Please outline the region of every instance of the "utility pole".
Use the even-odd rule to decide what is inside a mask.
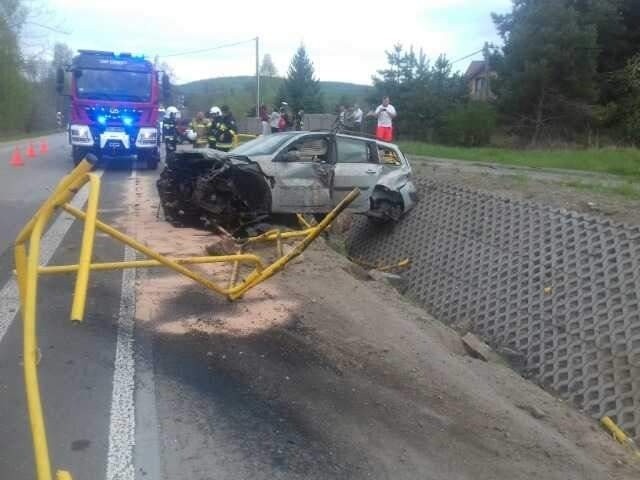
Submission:
[[[256,61],[256,117],[260,117],[260,76],[259,65],[260,61],[259,60],[259,36],[255,37]]]

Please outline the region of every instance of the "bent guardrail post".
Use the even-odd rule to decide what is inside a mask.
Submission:
[[[229,298],[233,300],[240,298],[244,293],[254,286],[269,278],[282,269],[285,265],[298,256],[333,222],[338,215],[348,207],[359,195],[360,191],[357,188],[352,191],[330,212],[325,217],[318,225],[308,230],[309,234],[286,255],[278,259],[259,274],[256,278],[249,281],[248,277],[245,281],[246,285],[242,288],[229,294]]]
[[[208,289],[232,300],[239,298],[247,291],[274,275],[290,261],[304,251],[360,193],[356,188],[317,225],[301,231],[291,232],[272,231],[247,240],[246,244],[267,241],[275,241],[281,256],[266,268],[260,257],[254,254],[243,253],[242,246],[236,255],[177,258],[168,258],[154,251],[138,241],[97,219],[100,188],[99,176],[90,173],[96,158],[89,157],[91,161],[84,160],[62,180],[17,237],[14,252],[23,323],[23,349],[25,385],[28,411],[35,457],[37,480],[52,480],[52,474],[41,398],[38,380],[37,361],[38,350],[36,333],[38,280],[40,274],[61,274],[77,272],[71,315],[72,320],[81,321],[84,316],[90,271],[119,270],[129,268],[143,268],[166,267],[184,275]],[[45,227],[58,207],[85,222],[78,265],[39,266],[41,240]],[[146,260],[91,263],[96,230],[100,230],[115,239],[147,256]],[[232,263],[231,279],[225,289],[183,265],[212,263]],[[88,182],[89,194],[86,212],[72,206],[67,202]],[[302,241],[286,255],[282,256],[282,240],[304,237]],[[253,264],[253,269],[242,281],[236,282],[240,264]],[[56,480],[72,480],[71,473],[59,469],[56,473]]]
[[[71,320],[79,322],[83,320],[85,308],[91,261],[93,250],[99,199],[100,185],[99,178],[93,174],[88,174],[89,180],[89,195],[87,203],[85,222],[79,259],[71,313]]]
[[[36,306],[40,251],[40,241],[45,227],[60,202],[72,197],[75,193],[71,188],[81,184],[82,179],[94,166],[84,159],[69,175],[65,176],[19,234],[15,243],[16,269],[20,294],[23,325],[23,364],[28,413],[30,422],[36,467],[37,480],[52,480],[51,467],[43,412],[38,380],[37,365]],[[56,476],[59,480],[72,479],[67,471],[59,471]],[[29,239],[29,247],[28,252],[24,244]]]

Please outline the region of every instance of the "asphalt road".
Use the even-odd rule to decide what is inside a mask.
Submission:
[[[145,365],[152,366],[145,357],[145,340],[141,337],[134,354],[132,332],[134,305],[131,293],[134,289],[135,272],[106,272],[91,278],[87,320],[82,326],[68,322],[73,278],[65,276],[45,277],[40,282],[38,314],[38,342],[42,356],[39,368],[53,469],[71,468],[75,479],[132,480],[136,478],[158,478],[158,452],[146,453],[154,446],[155,424],[154,406],[145,404],[145,393],[151,385],[145,378]],[[17,291],[13,277],[13,239],[55,185],[72,167],[64,133],[46,137],[50,152],[26,159],[24,153],[29,141],[0,144],[0,479],[34,479],[35,472],[22,375],[22,336]],[[76,263],[82,225],[65,214],[60,214],[52,223],[43,238],[41,262],[53,264]],[[121,164],[98,172],[102,177],[100,217],[108,222],[128,209],[123,193],[138,173],[128,165]],[[96,260],[122,259],[133,254],[106,237],[98,235],[94,251]],[[17,168],[9,165],[11,154],[17,145],[22,152],[25,166]],[[75,206],[83,207],[87,195],[80,192],[76,197]],[[141,355],[134,379],[132,366],[135,355]],[[133,446],[136,442],[140,444],[134,459]],[[156,172],[141,172],[140,175],[156,175]],[[33,142],[39,151],[40,138]],[[135,429],[135,421],[144,424]]]
[[[0,206],[1,210],[0,225],[0,252],[4,252],[11,244],[23,223],[47,197],[51,189],[72,166],[65,133],[46,137],[50,153],[39,155],[35,158],[27,158],[25,153],[29,143],[33,143],[35,149],[39,152],[41,139],[37,139],[13,142],[0,143]],[[17,146],[20,151],[25,165],[21,167],[13,167],[9,164],[12,153]]]
[[[247,387],[222,371],[212,377],[211,366],[201,360],[208,343],[191,338],[184,342],[170,341],[147,330],[136,316],[136,283],[146,273],[127,271],[92,274],[85,323],[73,325],[69,320],[73,276],[50,276],[41,278],[38,294],[38,344],[42,355],[39,371],[52,469],[70,469],[75,480],[208,479],[336,478],[333,456],[306,439],[293,419],[285,421],[286,414],[273,409],[264,399],[247,396]],[[24,480],[36,478],[33,451],[26,406],[22,365],[22,336],[17,289],[13,275],[13,239],[58,181],[72,168],[64,135],[47,136],[50,152],[29,160],[19,169],[8,165],[15,144],[0,144],[0,375],[0,479]],[[102,180],[99,217],[109,223],[123,221],[131,207],[131,188],[147,177],[155,177],[157,172],[133,169],[127,164],[97,170]],[[41,264],[76,264],[83,225],[63,212],[53,221],[43,239]],[[93,258],[98,261],[136,258],[134,252],[98,233]],[[194,302],[182,297],[183,311],[170,312],[165,315],[187,315],[202,302],[201,295]],[[285,459],[291,449],[301,452],[297,464]],[[84,207],[86,192],[80,191],[74,200],[77,207]],[[197,308],[219,308],[207,302]],[[28,142],[17,143],[23,152]]]
[[[304,252],[309,264],[298,266],[295,274],[284,272],[242,302],[229,303],[163,271],[102,272],[91,276],[85,322],[73,325],[69,320],[73,276],[43,276],[38,291],[38,332],[40,384],[53,469],[70,469],[75,480],[195,480],[424,479],[492,480],[638,478],[637,474],[626,475],[617,447],[591,424],[508,370],[468,358],[457,336],[400,299],[390,288],[364,286],[365,281],[348,272],[347,261],[326,248]],[[35,468],[24,390],[18,293],[13,275],[12,239],[53,187],[72,166],[63,134],[47,138],[51,150],[16,169],[8,165],[14,144],[0,144],[0,480],[34,480]],[[141,238],[137,231],[177,255],[190,243],[155,217],[154,179],[158,172],[137,170],[123,163],[95,171],[102,177],[99,218]],[[82,224],[64,213],[53,220],[42,240],[41,264],[65,264],[77,262]],[[96,261],[135,259],[134,251],[98,233],[93,254]],[[226,320],[245,322],[246,333],[239,336],[223,329]],[[543,407],[544,420],[538,420],[521,408],[530,401]],[[83,208],[87,190],[79,191],[73,202]],[[200,248],[201,234],[189,234],[192,248]]]

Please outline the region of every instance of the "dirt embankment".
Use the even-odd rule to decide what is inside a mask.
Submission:
[[[146,277],[139,285],[137,315],[146,321],[139,327],[152,331],[156,342],[179,345],[182,352],[213,377],[224,377],[260,422],[249,427],[243,417],[225,429],[220,418],[209,418],[208,437],[224,436],[219,452],[206,451],[206,455],[224,455],[221,478],[290,478],[487,479],[639,479],[640,472],[629,455],[590,420],[501,365],[468,357],[458,335],[407,301],[385,283],[358,278],[349,272],[349,263],[319,240],[296,262],[236,303],[230,303],[169,272]],[[183,256],[203,253],[204,246],[213,240],[205,232],[173,228],[155,217],[156,199],[150,178],[139,178],[135,212],[136,235],[163,253]],[[212,390],[206,401],[234,410],[225,391]],[[184,426],[190,414],[178,405],[169,415],[179,417],[185,438],[190,434]],[[222,282],[230,271],[225,267],[199,267]],[[202,461],[191,457],[183,463]]]

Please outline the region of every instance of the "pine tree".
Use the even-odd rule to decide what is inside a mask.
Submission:
[[[260,75],[266,77],[277,77],[277,69],[274,64],[270,54],[266,53],[264,56],[260,68]]]
[[[388,67],[378,71],[378,75],[373,77],[374,93],[368,100],[372,105],[377,105],[383,96],[389,96],[399,115],[394,124],[400,134],[431,141],[439,140],[444,131],[446,116],[465,96],[466,86],[461,76],[452,72],[452,65],[443,54],[432,64],[421,49],[416,53],[411,46],[407,52],[401,44],[395,44],[392,50],[386,52]]]
[[[279,96],[281,101],[285,101],[290,105],[294,112],[303,109],[308,113],[319,113],[323,111],[323,100],[319,82],[315,77],[314,67],[307,54],[305,47],[301,45],[292,59],[288,71],[287,76],[280,90]]]

